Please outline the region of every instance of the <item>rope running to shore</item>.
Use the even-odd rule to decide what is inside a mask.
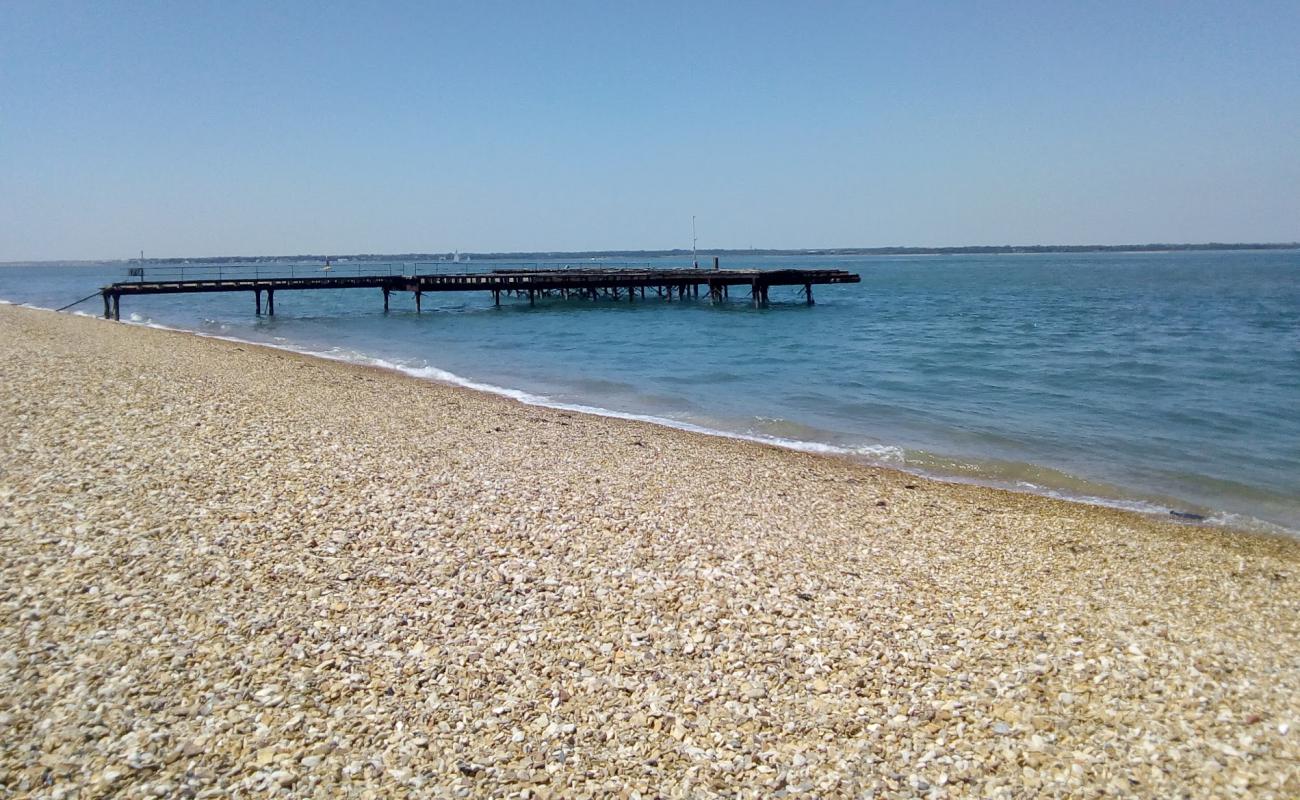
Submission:
[[[101,291],[97,291],[79,300],[60,308],[56,309],[56,311],[63,311],[86,301],[94,297],[101,295]]]

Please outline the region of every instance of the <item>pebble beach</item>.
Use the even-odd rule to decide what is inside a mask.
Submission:
[[[626,421],[547,409],[399,374],[240,343],[4,305],[0,309],[0,797],[930,797],[1300,797],[1300,542],[969,485],[942,483],[844,460]]]

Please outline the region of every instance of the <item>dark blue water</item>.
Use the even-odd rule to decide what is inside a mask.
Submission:
[[[418,317],[410,296],[394,296],[391,314],[384,315],[379,291],[277,293],[277,316],[255,318],[251,294],[125,297],[122,318],[399,366],[416,374],[507,389],[527,400],[595,408],[836,452],[915,471],[1150,509],[1195,511],[1233,525],[1300,531],[1300,251],[1239,251],[1182,253],[744,259],[744,266],[839,267],[861,273],[862,284],[816,288],[817,306],[806,307],[794,289],[772,290],[770,307],[754,308],[736,291],[728,304],[556,300],[512,301],[494,309],[487,294],[428,295]],[[64,305],[125,274],[123,265],[0,268],[0,298],[48,307]],[[103,309],[97,298],[79,307],[94,315]]]

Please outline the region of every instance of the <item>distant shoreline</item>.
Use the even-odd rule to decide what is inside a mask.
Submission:
[[[1203,251],[1286,250],[1300,249],[1300,242],[1280,243],[1161,243],[1110,245],[1021,245],[930,247],[899,246],[887,247],[787,249],[714,249],[698,252],[701,261],[712,257],[779,256],[1002,255],[1027,254],[1194,252]],[[233,262],[259,263],[296,262],[328,259],[343,261],[431,261],[448,260],[448,252],[428,253],[354,254],[317,254],[147,258],[143,262],[150,264],[190,263],[195,264]],[[631,259],[692,256],[692,251],[683,249],[662,250],[525,251],[515,252],[462,252],[459,256],[474,261],[622,258]],[[106,263],[136,263],[138,259],[51,259],[47,260],[0,262],[0,266],[44,264],[59,265],[86,265]]]

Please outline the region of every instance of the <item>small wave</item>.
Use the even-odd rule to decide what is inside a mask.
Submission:
[[[1300,536],[1300,532],[1287,527],[1246,515],[1223,512],[1216,512],[1208,516],[1205,520],[1206,524],[1222,527],[1247,531],[1275,536],[1294,538]]]

